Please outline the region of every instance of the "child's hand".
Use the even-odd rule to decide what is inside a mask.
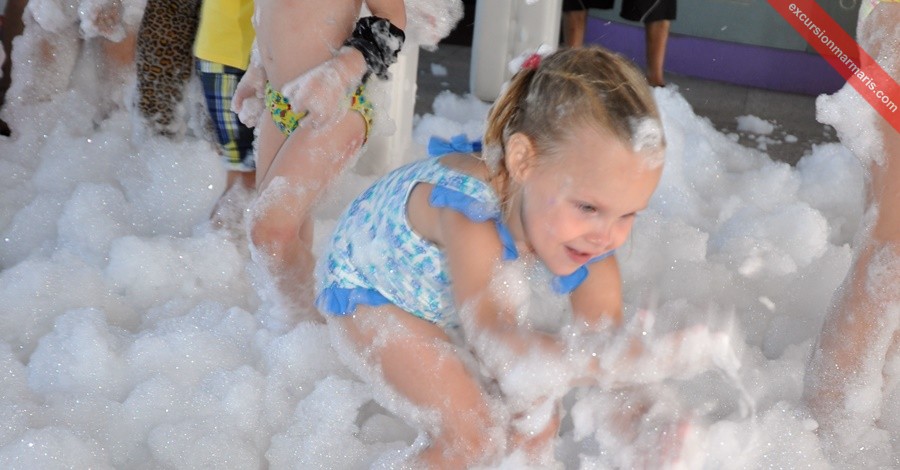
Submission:
[[[256,127],[259,122],[260,117],[265,110],[264,92],[265,78],[262,68],[258,66],[251,65],[245,73],[237,86],[234,94],[232,98],[231,110],[238,115],[239,120],[246,126],[252,128]]]
[[[463,15],[463,6],[461,1],[429,2],[415,1],[417,2],[406,2],[406,12],[407,20],[405,30],[408,39],[426,49],[435,49],[441,39],[445,38],[457,24]]]
[[[731,334],[713,331],[707,325],[697,325],[660,336],[653,332],[654,315],[647,311],[641,311],[625,328],[627,333],[619,345],[615,345],[610,349],[616,353],[601,355],[601,367],[606,375],[603,380],[612,383],[646,383],[659,382],[668,378],[684,379],[714,368],[731,377],[736,377],[741,364],[736,352],[731,342]]]
[[[289,101],[293,110],[299,113],[306,111],[308,115],[301,121],[301,125],[319,128],[340,120],[349,110],[348,96],[352,93],[354,87],[358,86],[362,72],[353,73],[353,67],[347,64],[346,55],[342,53],[334,58],[321,64],[294,80],[284,85],[281,92]]]
[[[81,30],[86,38],[101,36],[111,41],[116,42],[122,41],[126,34],[122,19],[123,8],[120,0],[84,0],[81,4],[79,11],[81,23]]]

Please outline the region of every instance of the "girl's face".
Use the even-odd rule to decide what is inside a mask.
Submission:
[[[541,158],[534,153],[522,171],[513,173],[513,179],[519,183],[521,203],[509,216],[514,235],[518,235],[555,275],[569,275],[589,260],[623,245],[630,232],[637,212],[645,208],[660,179],[663,165],[650,166],[645,155],[640,155],[618,139],[589,127],[584,126],[573,133],[573,137],[561,146],[559,155]]]

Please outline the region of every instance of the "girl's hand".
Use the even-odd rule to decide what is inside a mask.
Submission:
[[[641,311],[626,324],[620,334],[612,335],[587,336],[578,340],[578,349],[583,354],[592,350],[596,361],[589,362],[591,368],[597,367],[598,381],[601,385],[614,386],[625,384],[642,384],[660,382],[668,378],[685,379],[715,368],[730,377],[736,377],[741,364],[731,340],[731,334],[713,331],[707,325],[698,325],[661,335],[653,331],[654,314],[647,311]]]
[[[281,91],[290,103],[293,110],[298,113],[307,112],[306,117],[301,121],[301,125],[319,128],[340,120],[349,110],[348,97],[360,83],[365,66],[362,56],[356,49],[344,48],[339,55],[310,70],[296,79],[284,85]]]

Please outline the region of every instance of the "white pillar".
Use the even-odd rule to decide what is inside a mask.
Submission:
[[[378,98],[375,120],[386,115],[396,126],[392,131],[381,127],[368,141],[366,150],[354,167],[358,173],[372,175],[381,175],[404,164],[412,139],[412,132],[417,86],[417,75],[419,48],[417,44],[407,43],[400,53],[397,62],[390,67],[389,72],[392,78],[387,82],[372,78],[366,87],[372,90],[369,96]],[[375,123],[375,127],[387,124],[387,120]]]
[[[470,83],[471,92],[480,99],[493,102],[499,95],[502,86],[512,75],[507,65],[512,59],[529,50],[535,50],[540,46],[545,44],[556,48],[559,41],[562,0],[483,0],[476,3],[476,10],[472,51]]]

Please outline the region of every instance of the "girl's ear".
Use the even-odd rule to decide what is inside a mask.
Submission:
[[[509,174],[511,179],[518,183],[522,183],[536,164],[536,154],[534,144],[528,136],[518,132],[511,135],[507,140],[505,147],[506,151],[504,157]]]

